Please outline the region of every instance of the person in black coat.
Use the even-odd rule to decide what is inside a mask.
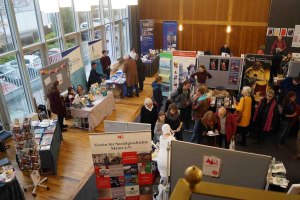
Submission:
[[[157,110],[154,108],[152,100],[149,98],[145,98],[144,102],[144,106],[142,106],[141,110],[140,119],[140,123],[144,123],[151,124],[151,137],[153,141],[154,131],[155,123],[156,123],[158,116]]]
[[[172,131],[176,134],[174,135],[177,140],[183,141],[182,131],[182,127],[183,123],[180,120],[179,113],[177,107],[175,103],[173,103],[169,105],[168,110],[166,114],[166,116],[165,123],[170,125]]]
[[[231,53],[230,48],[229,48],[227,43],[225,43],[223,47],[220,48],[220,55],[222,55],[222,53],[227,53],[225,54],[231,55]]]
[[[280,69],[280,65],[283,58],[282,50],[278,48],[277,50],[276,48],[276,54],[274,54],[272,61],[271,69],[270,72],[270,76],[269,83],[272,84],[274,83],[274,77],[277,77],[278,72]]]
[[[139,84],[139,88],[140,92],[143,90],[145,77],[145,69],[144,64],[141,59],[139,55],[137,53],[135,59],[136,60],[137,68],[138,76]]]
[[[91,64],[92,66],[92,70],[91,68],[90,75],[88,81],[88,90],[89,90],[92,84],[97,83],[101,84],[102,81],[101,78],[102,75],[97,73],[96,70],[96,66],[98,65],[94,62],[92,62]]]
[[[152,82],[153,92],[153,103],[156,107],[157,109],[157,113],[159,113],[161,109],[163,102],[163,98],[161,86],[162,81],[162,77],[160,76],[159,76],[155,79],[156,80]]]

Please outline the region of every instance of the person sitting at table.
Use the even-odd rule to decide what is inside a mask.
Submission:
[[[208,79],[212,78],[212,75],[206,71],[205,65],[200,65],[199,70],[199,71],[192,74],[191,75],[192,78],[196,78],[194,77],[197,76],[197,84],[202,85],[200,84],[204,84],[206,83],[206,79]]]
[[[225,53],[229,55],[230,57],[231,53],[230,48],[229,48],[227,43],[225,43],[223,47],[220,48],[220,55],[222,55],[222,53]]]
[[[152,124],[151,125],[151,138],[153,141],[154,133],[154,129],[157,118],[157,110],[154,108],[152,100],[149,98],[145,98],[144,102],[144,106],[142,106],[140,116],[140,123]]]
[[[53,84],[53,85],[49,94],[47,95],[49,99],[50,105],[50,111],[56,114],[58,118],[58,122],[61,130],[63,132],[67,131],[67,125],[64,125],[64,118],[66,115],[66,111],[64,99],[60,94],[60,92],[58,88],[59,82],[60,81],[55,81]]]
[[[79,85],[78,84],[76,93],[81,97],[83,97],[86,93],[82,86],[83,85]]]
[[[223,145],[223,141],[224,141],[226,150],[227,149],[229,149],[229,144],[230,146],[231,139],[234,139],[237,126],[237,124],[235,116],[223,107],[220,107],[216,113],[215,112],[215,116],[217,124],[217,129],[219,134],[218,139],[218,144],[221,149]]]
[[[66,107],[70,107],[75,97],[75,92],[73,88],[74,87],[69,87],[68,89],[68,93],[66,97],[65,98],[65,103]]]
[[[169,124],[164,124],[162,127],[162,134],[159,138],[159,150],[157,158],[157,164],[158,170],[160,174],[161,178],[160,180],[160,184],[166,185],[168,177],[170,174],[170,160],[171,156],[170,153],[172,152],[167,149],[171,146],[170,145],[172,140],[176,140],[176,139],[173,135],[171,128]],[[168,155],[169,153],[169,157]]]
[[[125,57],[124,55],[125,64],[124,62],[123,73],[127,74],[126,75],[126,79],[127,93],[127,97],[133,97],[133,90],[135,87],[135,94],[138,98],[139,97],[138,80],[138,75],[136,62],[127,55]]]
[[[97,83],[101,84],[102,80],[101,79],[102,75],[97,73],[96,70],[97,64],[94,62],[92,62],[91,65],[92,65],[92,69],[91,69],[88,81],[88,90],[89,90],[92,84]]]

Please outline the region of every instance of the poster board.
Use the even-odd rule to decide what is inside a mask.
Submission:
[[[82,85],[85,90],[87,90],[87,83],[84,65],[82,58],[80,46],[76,46],[76,47],[71,48],[63,52],[62,53],[63,58],[68,58],[71,64],[70,65],[70,71],[72,84],[76,87],[78,86],[76,85]]]
[[[210,182],[229,185],[259,189],[264,189],[266,182],[266,178],[268,169],[271,162],[271,157],[263,155],[249,153],[237,151],[233,151],[225,149],[195,144],[179,141],[172,141],[171,146],[171,190],[172,192],[179,178],[184,178],[184,172],[186,168],[192,165],[197,165],[201,170],[203,167],[203,160],[204,156],[214,156],[221,159],[222,161],[219,178],[208,176],[203,176],[202,180],[206,182]],[[204,196],[196,194],[193,194],[191,199],[205,199],[203,200],[211,199],[211,197]]]
[[[197,68],[198,70],[200,65],[205,65],[207,72],[209,72],[212,76],[212,78],[206,80],[206,83],[209,88],[215,88],[219,86],[221,86],[227,89],[235,90],[239,90],[239,85],[241,77],[241,75],[243,67],[242,62],[242,58],[238,57],[229,57],[217,56],[199,55],[197,58]]]
[[[57,80],[59,81],[58,89],[61,92],[67,91],[68,87],[72,86],[71,80],[70,78],[69,61],[66,57],[65,59],[41,68],[40,71],[43,88],[46,96],[50,91],[53,85],[53,82]]]
[[[110,199],[149,199],[153,198],[153,194],[152,183],[153,183],[151,159],[151,131],[147,131],[145,132],[123,132],[107,134],[90,134],[90,143],[96,178],[96,184],[99,195],[99,200]]]
[[[151,131],[151,126],[150,124],[138,123],[128,122],[112,121],[108,120],[104,120],[104,128],[105,132],[112,133],[116,132],[129,131]]]
[[[144,55],[149,53],[149,49],[154,49],[154,19],[147,19],[145,20],[140,20],[140,34],[141,50],[141,54],[143,54]]]
[[[173,51],[173,61],[172,80],[172,91],[178,88],[181,83],[188,79],[189,79],[190,75],[195,71],[196,65],[196,51]]]
[[[163,24],[163,49],[166,50],[173,49],[177,49],[177,45],[178,29],[178,22],[176,21],[164,21]]]
[[[91,62],[95,62],[97,65],[96,69],[97,73],[102,74],[103,74],[103,72],[101,64],[100,59],[102,56],[103,47],[102,46],[102,40],[96,40],[88,42],[89,52],[90,60]]]
[[[259,101],[261,98],[265,96],[267,89],[268,84],[270,77],[270,73],[271,65],[273,57],[272,55],[264,55],[250,54],[246,54],[244,59],[245,65],[244,63],[243,73],[242,86],[247,86],[251,87],[253,94],[255,99]]]
[[[164,53],[160,53],[159,58],[160,56],[159,63],[159,76],[163,77],[162,78],[162,90],[163,96],[164,96],[168,97],[172,84],[172,61],[173,57],[172,52],[162,52]]]
[[[288,74],[287,72],[287,77],[294,77],[299,76],[300,72],[300,61],[292,61],[289,63]]]

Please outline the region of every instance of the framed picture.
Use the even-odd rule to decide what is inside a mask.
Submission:
[[[294,35],[294,30],[296,29],[292,28],[288,28],[287,35],[287,37],[293,37]]]

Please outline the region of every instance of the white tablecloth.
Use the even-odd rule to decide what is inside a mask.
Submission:
[[[89,126],[89,130],[90,132],[94,131],[95,127],[99,125],[102,120],[107,116],[110,115],[115,108],[115,103],[113,95],[113,93],[109,92],[108,92],[107,96],[99,99],[98,100],[97,96],[95,102],[93,102],[94,106],[92,107],[84,107],[80,109],[76,108],[71,108],[71,115],[74,117],[84,118],[88,118]]]

